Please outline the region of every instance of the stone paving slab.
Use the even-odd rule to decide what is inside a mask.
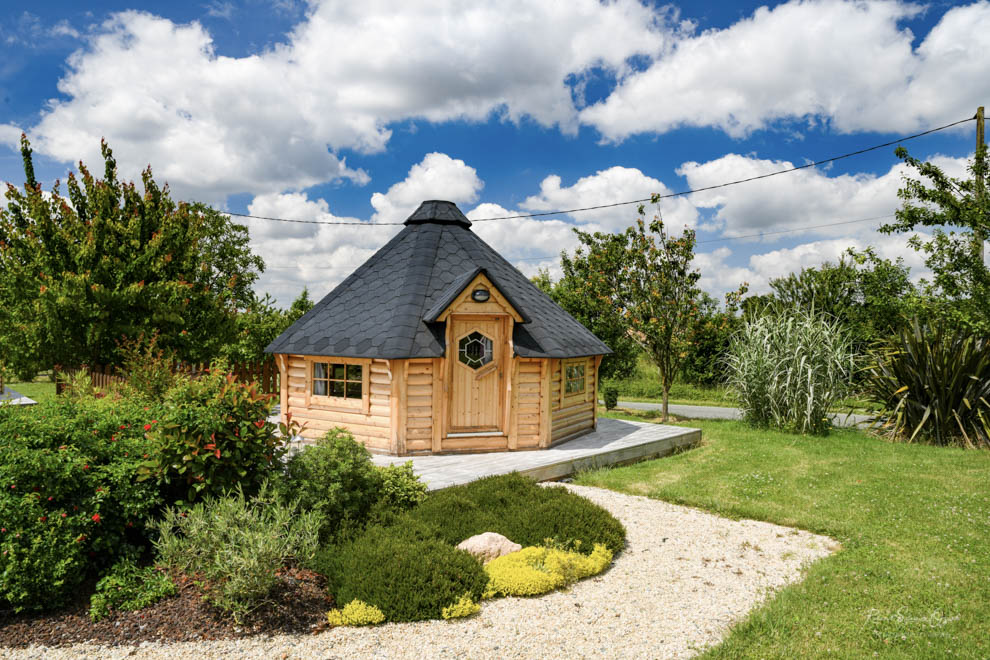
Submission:
[[[373,460],[377,465],[400,464],[412,460],[415,473],[433,490],[469,482],[482,477],[517,471],[540,481],[564,478],[581,470],[636,461],[666,455],[679,449],[697,444],[701,437],[701,430],[605,418],[599,418],[597,431],[547,449],[526,451],[412,456],[373,455]]]

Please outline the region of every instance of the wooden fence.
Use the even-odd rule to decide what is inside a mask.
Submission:
[[[230,365],[230,372],[240,381],[257,383],[260,391],[267,394],[279,394],[280,372],[273,358],[261,362],[253,363],[238,363]],[[89,373],[93,388],[97,390],[105,390],[116,384],[126,383],[127,379],[125,374],[116,370],[109,366],[95,366],[91,367],[68,368],[57,367],[55,371],[56,381],[56,394],[62,394],[67,386],[66,381],[74,376],[85,368]],[[173,365],[172,372],[185,374],[195,378],[209,369],[209,364],[182,364]]]

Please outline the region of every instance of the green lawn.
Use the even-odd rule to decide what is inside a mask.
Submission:
[[[5,383],[8,387],[27,397],[39,402],[55,396],[55,384],[51,382],[44,382],[37,381],[33,382],[11,382]]]
[[[990,452],[885,443],[856,430],[838,430],[824,438],[752,430],[740,422],[714,421],[683,424],[703,430],[703,446],[665,459],[581,474],[577,482],[702,508],[727,517],[757,519],[828,535],[842,542],[842,551],[809,567],[804,580],[781,591],[732,630],[726,641],[706,654],[714,658],[761,657],[990,657]]]

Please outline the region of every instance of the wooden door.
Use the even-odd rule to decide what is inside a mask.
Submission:
[[[447,352],[449,393],[449,414],[448,433],[461,433],[502,432],[504,394],[503,363],[505,359],[504,319],[497,317],[461,317],[451,316],[447,321],[452,324],[451,341]]]

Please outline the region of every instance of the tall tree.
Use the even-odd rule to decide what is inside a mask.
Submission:
[[[694,254],[695,232],[686,228],[680,237],[670,236],[658,210],[647,226],[644,207],[640,205],[638,222],[621,234],[587,233],[575,230],[583,246],[576,254],[587,263],[586,277],[577,292],[587,299],[610,302],[627,325],[629,334],[647,355],[657,369],[662,392],[662,421],[667,419],[670,387],[687,353],[689,331],[698,312],[699,271],[690,269]],[[655,195],[652,203],[659,204],[659,197]]]
[[[898,194],[902,202],[902,208],[896,212],[896,221],[879,228],[884,233],[901,233],[912,232],[919,228],[931,228],[931,235],[915,234],[909,238],[909,245],[926,255],[926,264],[933,274],[932,281],[923,283],[928,295],[923,315],[942,317],[954,325],[961,325],[985,336],[990,335],[990,272],[983,260],[982,239],[990,234],[990,203],[981,188],[987,173],[987,146],[981,142],[967,168],[969,177],[961,179],[948,176],[936,165],[911,157],[903,146],[895,152],[920,178],[905,177]]]
[[[587,296],[583,285],[590,276],[591,267],[585,254],[568,255],[562,252],[561,261],[563,276],[554,283],[547,271],[542,270],[532,281],[555,302],[575,318],[612,349],[613,353],[604,357],[600,366],[599,374],[601,379],[620,379],[628,377],[634,372],[639,348],[628,332],[628,326],[608,295]]]
[[[251,287],[265,263],[250,251],[247,229],[204,205],[173,202],[167,186],[157,186],[149,166],[142,174],[143,192],[132,183],[118,181],[116,162],[106,142],[101,145],[104,164],[103,178],[96,178],[79,162],[79,176],[68,174],[68,198],[62,196],[59,182],[46,194],[36,179],[28,140],[22,136],[21,147],[26,180],[23,190],[7,187],[8,209],[0,211],[0,309],[4,310],[0,325],[0,354],[13,357],[15,369],[24,373],[57,365],[117,363],[120,358],[119,341],[158,333],[158,346],[174,351],[181,358],[193,361],[210,360],[233,335],[235,311],[248,305],[253,298]]]
[[[262,297],[254,296],[250,304],[244,309],[238,310],[235,321],[236,331],[234,339],[224,346],[221,354],[232,362],[260,362],[267,358],[264,349],[276,338],[304,314],[314,306],[309,296],[308,289],[304,288],[300,294],[293,302],[288,310],[278,307],[268,293]]]
[[[809,267],[769,282],[775,299],[781,304],[829,316],[843,325],[850,335],[857,353],[863,353],[870,344],[891,337],[905,327],[916,299],[915,287],[910,280],[909,268],[900,259],[893,261],[879,257],[873,247],[862,251],[850,250],[836,263],[826,262],[817,267]]]

